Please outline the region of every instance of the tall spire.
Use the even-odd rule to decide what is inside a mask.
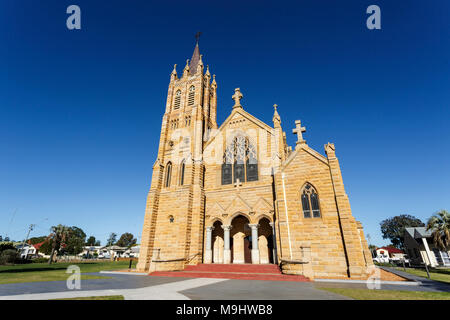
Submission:
[[[197,67],[200,60],[201,59],[200,54],[198,42],[199,42],[199,38],[201,34],[201,32],[197,32],[196,36],[196,44],[192,57],[190,61],[190,71],[191,75],[196,73],[197,71]]]

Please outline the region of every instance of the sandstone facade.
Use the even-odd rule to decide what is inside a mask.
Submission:
[[[217,126],[217,83],[203,63],[197,44],[190,62],[186,65],[179,79],[175,67],[170,79],[165,112],[162,122],[157,160],[154,164],[151,186],[148,196],[138,266],[140,271],[181,270],[187,264],[210,263],[277,263],[285,273],[301,274],[313,278],[367,278],[367,269],[373,265],[361,224],[354,219],[345,190],[334,145],[329,142],[325,147],[325,156],[310,148],[301,135],[305,130],[297,120],[295,130],[298,140],[294,150],[288,145],[275,104],[272,128],[246,112],[241,104],[242,93],[237,88],[233,96],[234,104],[231,113],[221,126]]]

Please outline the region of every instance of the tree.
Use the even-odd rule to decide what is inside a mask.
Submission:
[[[95,246],[96,244],[96,238],[93,236],[91,236],[87,239],[86,244],[88,246]]]
[[[427,230],[432,230],[432,237],[434,245],[438,248],[443,251],[447,251],[450,246],[450,213],[445,210],[441,210],[433,215],[427,222]]]
[[[127,233],[123,233],[120,238],[117,242],[116,244],[119,246],[124,247],[130,247],[137,242],[136,238],[134,238],[133,234],[126,232]]]
[[[75,255],[82,252],[85,243],[86,235],[81,228],[75,227],[77,226],[73,226],[68,228],[68,235],[66,243],[66,245],[64,248],[64,252],[69,254],[71,255]]]
[[[109,236],[109,237],[107,241],[107,246],[111,246],[115,243],[117,238],[117,234],[113,233],[112,232]]]
[[[95,244],[93,245],[97,246],[101,246],[101,244],[100,240],[95,241]]]
[[[52,239],[48,238],[47,238],[45,242],[40,246],[39,251],[41,253],[48,255],[50,255],[52,251],[53,242]]]
[[[422,227],[426,225],[419,219],[413,216],[409,215],[400,215],[384,220],[380,223],[381,231],[383,235],[383,239],[390,239],[393,246],[399,249],[404,249],[404,238],[405,228],[410,227]]]
[[[0,234],[0,242],[4,241],[3,240],[3,238]]]
[[[59,225],[51,227],[51,234],[49,235],[49,239],[51,242],[52,247],[48,264],[51,264],[53,261],[55,253],[57,253],[62,248],[66,245],[65,242],[68,237],[69,233],[69,231],[67,227],[60,224]]]
[[[47,236],[40,236],[38,237],[33,237],[28,240],[28,243],[33,245],[36,244],[40,243],[47,240]]]

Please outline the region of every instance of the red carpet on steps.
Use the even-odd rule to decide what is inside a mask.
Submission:
[[[254,280],[285,281],[293,281],[306,282],[310,281],[308,278],[300,275],[285,275],[281,273],[279,268],[277,265],[269,264],[265,265],[245,264],[201,264],[197,265],[192,265],[188,266],[182,271],[156,271],[149,274],[151,276],[164,276],[175,277],[198,278],[214,278],[231,279]]]

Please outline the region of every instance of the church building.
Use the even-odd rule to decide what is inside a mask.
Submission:
[[[221,125],[217,125],[217,83],[214,74],[211,78],[209,67],[204,65],[197,41],[192,57],[178,77],[176,64],[170,76],[165,112],[162,121],[157,159],[154,163],[150,190],[148,194],[137,270],[146,272],[183,270],[187,265],[206,264],[278,264],[283,273],[303,275],[310,278],[366,279],[373,264],[361,223],[353,217],[348,197],[345,190],[334,144],[328,142],[324,147],[325,155],[309,147],[303,135],[306,129],[299,120],[293,121],[290,130],[298,136],[294,149],[288,145],[280,116],[274,104],[273,124],[268,125],[246,111],[241,101],[243,94],[238,87],[232,96],[234,104],[228,108],[231,113]]]

